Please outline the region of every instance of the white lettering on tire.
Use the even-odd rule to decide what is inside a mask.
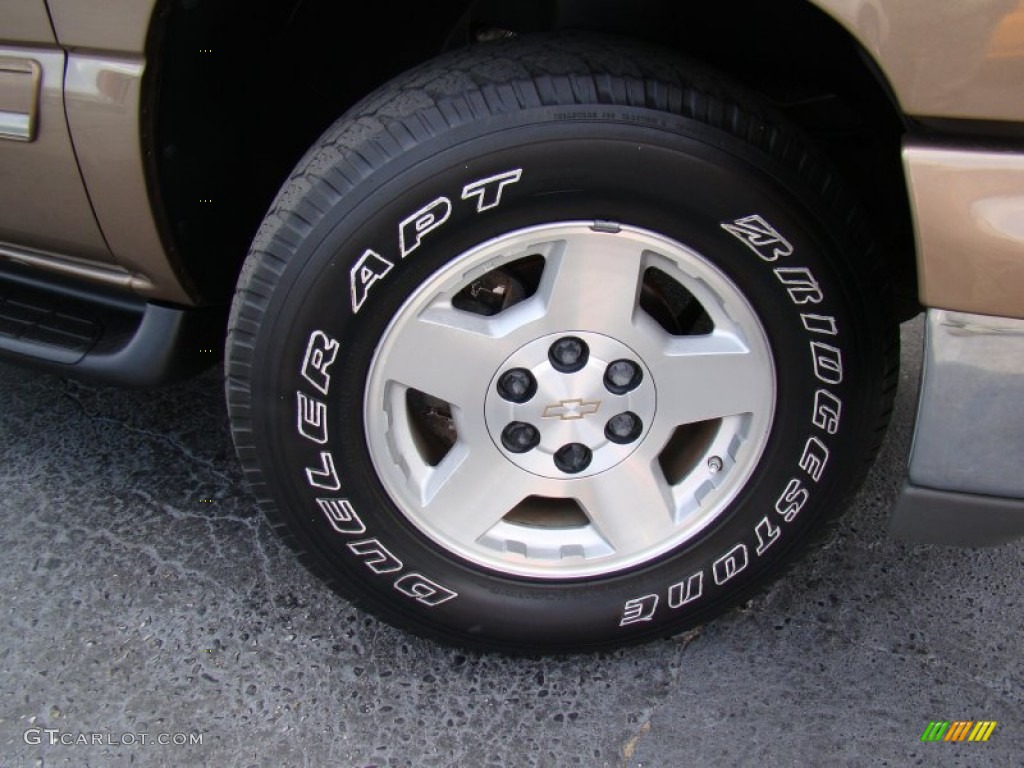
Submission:
[[[424,236],[444,224],[450,216],[452,211],[451,201],[446,196],[441,196],[404,219],[399,226],[399,240],[400,252],[403,259],[420,247]]]
[[[768,517],[764,517],[755,527],[755,533],[758,540],[758,544],[755,551],[758,556],[762,556],[766,550],[780,538],[782,533],[781,528],[774,525]]]
[[[829,450],[817,437],[812,437],[807,440],[805,447],[798,464],[815,482],[819,481],[827,464],[829,457]]]
[[[331,377],[328,370],[335,360],[340,346],[338,341],[319,330],[315,330],[310,335],[301,369],[301,375],[324,396],[329,393]]]
[[[749,562],[748,550],[745,544],[740,543],[713,563],[712,571],[716,585],[723,585],[740,573],[748,566]]]
[[[418,602],[429,607],[434,607],[457,597],[459,593],[442,586],[420,574],[414,572],[403,575],[394,582],[394,588],[403,594],[411,597]]]
[[[368,248],[350,271],[350,291],[353,314],[357,314],[367,297],[371,286],[390,272],[393,267],[393,263],[372,250]]]
[[[801,320],[806,330],[813,333],[834,336],[838,335],[838,329],[835,317],[812,314],[801,314]]]
[[[763,217],[755,214],[720,224],[722,228],[741,241],[763,261],[772,263],[794,254],[794,246]],[[773,272],[795,306],[822,304],[825,298],[823,290],[810,269],[803,267],[774,267]],[[819,341],[809,341],[815,379],[826,385],[837,385],[843,382],[843,359],[839,347]],[[830,437],[838,433],[842,411],[842,400],[824,387],[815,390],[811,419],[812,425]],[[811,490],[793,476],[776,500],[774,510],[786,524],[792,523],[811,498]],[[829,447],[818,437],[811,435],[806,441],[797,464],[815,484],[821,481],[830,457]],[[712,574],[716,585],[725,584],[750,565],[747,545],[739,542],[712,563]],[[704,570],[668,586],[668,606],[674,610],[696,601],[702,596]],[[626,601],[619,626],[651,620],[659,597],[654,594]],[[754,526],[755,556],[760,557],[783,536],[783,529],[766,515]],[[802,312],[799,316],[804,329],[809,333],[820,336],[839,337],[839,326],[834,316]]]
[[[403,219],[398,226],[398,250],[403,259],[420,247],[427,235],[445,224],[452,215],[452,200],[442,195]],[[339,342],[321,330],[314,330],[309,337],[300,371],[303,378],[324,396],[329,394],[331,382],[330,369],[337,357],[340,347]],[[371,288],[391,272],[395,263],[372,249],[366,249],[350,270],[350,297],[353,314],[357,314],[368,298]],[[461,200],[475,200],[477,214],[493,209],[501,204],[505,188],[520,181],[524,169],[519,168],[467,183],[461,191]],[[329,440],[327,403],[300,391],[296,391],[297,429],[299,435],[319,445],[326,445]],[[434,607],[457,597],[458,593],[419,573],[408,573],[397,578],[393,585],[396,590],[425,606]],[[316,497],[316,503],[332,529],[341,535],[358,535],[366,532],[367,526],[347,499]],[[376,574],[400,573],[405,565],[377,539],[372,538],[348,543],[349,550],[358,557]],[[305,467],[307,483],[314,488],[333,492],[340,490],[341,482],[331,451],[320,451],[318,465]],[[658,601],[655,595],[653,607],[649,605],[651,616]],[[649,608],[645,602],[642,612]]]
[[[703,592],[703,571],[699,571],[685,579],[670,586],[668,592],[668,603],[670,608],[677,609],[700,598]]]
[[[788,523],[792,522],[809,499],[809,491],[803,487],[798,479],[792,478],[776,502],[775,507],[777,513]]]
[[[347,548],[362,559],[363,563],[374,573],[379,575],[397,572],[403,568],[403,563],[395,556],[378,540],[374,538],[349,543]]]
[[[801,267],[795,268],[776,268],[774,272],[779,281],[787,287],[787,291],[793,303],[798,305],[813,304],[817,305],[823,301],[824,295],[817,281],[809,269]]]
[[[333,457],[329,451],[321,451],[320,456],[321,465],[319,468],[313,467],[307,467],[305,471],[309,485],[319,489],[331,491],[336,491],[340,489],[340,479],[337,473]]]
[[[814,374],[823,384],[838,385],[843,381],[843,368],[841,351],[835,346],[816,341],[810,343],[813,361]]]
[[[815,394],[812,418],[812,423],[830,435],[835,435],[839,427],[842,408],[842,404],[838,397],[824,389],[818,389]]]
[[[477,197],[477,214],[499,206],[504,188],[508,185],[520,181],[522,174],[522,169],[516,169],[470,183],[464,186],[461,197],[464,201],[472,197]]]
[[[334,530],[341,534],[356,535],[366,532],[366,527],[349,501],[345,499],[317,498],[316,502]]]
[[[327,408],[324,402],[308,396],[299,390],[297,394],[297,430],[301,436],[323,446],[328,440],[327,423]]]
[[[781,234],[760,215],[755,214],[738,219],[730,223],[722,223],[721,227],[737,238],[742,242],[763,260],[767,262],[775,262],[778,258],[792,255],[794,248]]]
[[[643,597],[629,600],[625,603],[622,617],[619,624],[619,627],[642,622],[647,622],[652,620],[659,601],[659,596],[655,594],[651,594]]]
[[[449,219],[453,211],[452,201],[448,196],[442,195],[403,219],[398,226],[398,251],[402,260],[418,249],[426,235],[444,225]],[[367,249],[350,270],[350,287],[352,311],[354,315],[358,313],[368,297],[371,287],[390,273],[395,264],[373,249]],[[509,185],[519,182],[524,170],[519,168],[494,175],[466,184],[461,191],[461,199],[465,201],[475,199],[477,214],[499,207],[501,203],[504,190]]]

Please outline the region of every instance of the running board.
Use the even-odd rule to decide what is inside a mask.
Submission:
[[[221,358],[226,322],[226,309],[196,309],[167,306],[117,294],[95,287],[55,281],[49,274],[44,281],[18,266],[0,266],[0,360],[28,365],[61,375],[123,386],[147,387],[179,379],[201,371]]]

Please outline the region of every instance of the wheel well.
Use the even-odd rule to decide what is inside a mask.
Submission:
[[[167,247],[191,294],[201,303],[227,302],[250,242],[274,196],[301,155],[340,114],[389,78],[447,49],[495,36],[573,29],[608,33],[666,45],[724,72],[762,94],[800,126],[830,155],[860,195],[888,252],[904,317],[917,311],[913,233],[899,151],[904,125],[882,75],[848,32],[806,0],[773,0],[772,4],[730,0],[692,4],[665,0],[440,0],[430,4],[401,4],[400,10],[386,2],[362,4],[363,21],[356,30],[344,5],[333,0],[293,0],[281,3],[254,3],[249,0],[164,0],[154,18],[148,53],[149,140],[155,204]]]

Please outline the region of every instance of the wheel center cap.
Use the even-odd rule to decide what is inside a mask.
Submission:
[[[587,477],[612,468],[632,454],[643,441],[655,417],[656,393],[652,376],[637,353],[616,339],[599,334],[574,331],[545,336],[524,345],[503,362],[490,382],[485,404],[485,418],[492,440],[507,459],[528,472],[551,479],[569,479]]]

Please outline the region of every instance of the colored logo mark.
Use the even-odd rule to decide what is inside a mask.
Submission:
[[[920,738],[921,742],[936,742],[940,741],[953,742],[969,741],[974,742],[983,742],[988,740],[997,725],[997,721],[931,721]]]
[[[562,420],[577,420],[582,419],[587,415],[597,413],[601,405],[600,401],[584,401],[580,399],[572,399],[559,402],[545,407],[542,417],[546,419],[551,418],[558,418]]]

